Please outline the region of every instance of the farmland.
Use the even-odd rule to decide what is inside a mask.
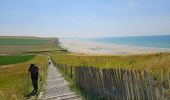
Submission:
[[[35,52],[42,51],[53,51],[57,49],[56,45],[55,41],[56,43],[56,38],[46,38],[30,37],[0,37],[0,53],[1,55],[8,54],[24,53],[29,52],[33,52],[37,51]]]
[[[42,45],[46,43],[48,41],[41,39],[37,39],[39,38],[35,39],[36,38],[30,39],[32,38],[28,39],[30,38],[22,39],[18,39],[16,38],[12,39],[4,38],[0,38],[0,45]]]
[[[21,55],[23,56],[19,55],[13,55],[9,56],[0,56],[0,65],[6,65],[19,63],[27,61],[32,59],[36,56],[34,55]]]

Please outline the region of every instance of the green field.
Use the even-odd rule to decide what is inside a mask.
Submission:
[[[19,55],[13,55],[9,56],[0,56],[0,65],[4,65],[13,64],[24,62],[32,59],[36,56],[34,55],[21,55],[23,56]]]
[[[42,52],[55,51],[57,49],[58,49],[56,42],[55,44],[56,38],[45,38],[29,37],[8,37],[0,36],[0,54],[13,54],[32,52],[36,52],[36,53],[40,51],[40,52],[44,51]]]
[[[48,42],[47,41],[47,40],[36,38],[28,39],[30,38],[23,39],[17,38],[19,39],[15,38],[0,38],[0,45],[42,45]]]

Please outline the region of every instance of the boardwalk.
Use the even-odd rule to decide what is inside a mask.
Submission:
[[[46,81],[46,86],[44,96],[43,94],[42,99],[49,100],[81,100],[79,96],[74,93],[76,92],[71,91],[69,87],[69,83],[65,80],[64,79],[53,64],[51,63],[49,66],[48,75]]]

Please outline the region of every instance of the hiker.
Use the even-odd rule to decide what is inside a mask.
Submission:
[[[34,88],[33,92],[38,92],[38,81],[39,69],[35,64],[31,64],[28,70],[28,76],[31,72],[31,77],[33,86]]]
[[[51,63],[51,61],[49,61],[49,66]]]

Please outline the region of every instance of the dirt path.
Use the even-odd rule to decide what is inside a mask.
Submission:
[[[71,91],[69,87],[69,83],[65,80],[64,79],[53,64],[51,63],[49,66],[47,79],[46,80],[46,86],[44,96],[43,94],[42,99],[49,100],[81,100],[79,96],[74,93],[76,92]]]

